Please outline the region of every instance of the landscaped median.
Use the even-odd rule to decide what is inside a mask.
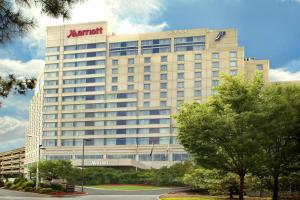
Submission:
[[[88,186],[86,187],[91,188],[105,190],[123,191],[136,191],[151,190],[166,189],[166,187],[162,187],[150,185],[138,184],[106,184],[104,185],[96,185]]]

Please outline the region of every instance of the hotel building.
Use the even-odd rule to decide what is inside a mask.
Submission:
[[[265,60],[245,59],[244,48],[238,45],[236,29],[217,30],[203,29],[195,29],[125,35],[118,35],[108,32],[106,22],[88,23],[48,27],[46,43],[45,68],[36,93],[31,103],[30,120],[26,133],[26,165],[38,160],[38,147],[41,143],[45,149],[41,150],[41,159],[64,159],[71,160],[74,165],[81,165],[83,141],[85,145],[85,166],[130,166],[142,168],[157,168],[185,160],[188,156],[181,145],[176,141],[176,123],[172,117],[183,102],[197,101],[202,102],[215,93],[214,87],[220,84],[222,73],[234,76],[240,74],[248,79],[257,71],[261,71],[264,78],[268,82],[269,61]]]

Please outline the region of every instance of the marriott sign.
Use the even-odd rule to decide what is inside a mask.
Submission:
[[[102,34],[103,32],[103,28],[101,27],[97,27],[99,28],[92,29],[76,30],[70,30],[68,35],[67,38],[74,37],[78,37],[88,35],[95,35]]]

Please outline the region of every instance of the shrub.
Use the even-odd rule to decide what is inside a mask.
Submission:
[[[53,191],[64,191],[65,188],[60,184],[56,183],[51,183],[50,185],[50,189],[51,187]]]
[[[50,188],[50,184],[44,182],[40,182],[39,184],[39,188]]]
[[[12,182],[8,181],[6,182],[5,182],[4,186],[7,190],[8,189],[14,184]]]
[[[45,194],[52,192],[53,192],[52,188],[40,188],[39,187],[38,192]]]
[[[13,184],[12,184],[10,188],[10,189],[15,190],[19,187],[18,186]]]
[[[32,189],[35,185],[33,181],[27,181],[23,183],[22,186],[24,188],[28,187],[32,187]]]
[[[24,191],[27,192],[32,192],[34,190],[33,187],[28,186],[24,188]]]
[[[0,188],[3,187],[4,187],[4,182],[1,178],[0,180]]]

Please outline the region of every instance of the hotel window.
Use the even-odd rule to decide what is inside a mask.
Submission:
[[[144,81],[150,81],[150,75],[144,75]]]
[[[177,70],[184,70],[184,64],[178,64],[177,66]]]
[[[183,37],[175,38],[174,42],[175,44],[175,51],[193,51],[204,50],[205,48],[205,36],[194,36],[190,37]]]
[[[160,83],[160,89],[167,89],[167,83]]]
[[[144,59],[144,63],[151,63],[151,58],[149,57],[145,57]]]
[[[195,88],[201,88],[201,81],[196,81],[194,82]]]
[[[118,74],[118,68],[112,68],[112,74]]]
[[[218,77],[219,77],[219,71],[212,71],[212,77],[215,77],[213,78]]]
[[[184,97],[184,91],[177,91],[177,97]]]
[[[232,58],[237,58],[237,52],[236,51],[232,51],[229,53],[229,57]]]
[[[184,88],[184,82],[177,82],[177,88],[180,89]]]
[[[45,65],[45,69],[56,69],[60,66],[59,65],[58,63],[55,63],[51,64],[47,64]]]
[[[202,63],[195,63],[195,69],[201,69],[202,67]]]
[[[118,81],[118,77],[112,77],[112,83],[117,83]]]
[[[167,74],[160,74],[160,80],[167,80],[168,76],[167,78]]]
[[[137,55],[138,53],[138,41],[129,41],[125,42],[111,43],[109,45],[109,56],[120,56]]]
[[[59,59],[59,55],[55,55],[51,56],[46,56],[46,61],[55,61]]]
[[[134,85],[132,84],[130,85],[128,85],[127,89],[130,90],[134,90]]]
[[[47,54],[48,53],[58,52],[59,51],[59,47],[47,47],[46,50]]]
[[[219,84],[219,80],[212,80],[212,86],[218,86]]]
[[[156,39],[154,40],[144,40],[141,42],[142,54],[152,54],[157,53],[170,52],[171,48],[171,39]]]
[[[263,70],[263,65],[261,64],[257,64],[256,67],[257,70]]]
[[[196,97],[200,97],[201,95],[201,90],[194,90],[194,96]]]
[[[145,101],[144,103],[143,101],[143,107],[150,107],[150,102],[149,101]]]
[[[219,62],[212,62],[212,67],[215,68],[219,68]]]
[[[168,57],[166,56],[161,56],[161,62],[167,62],[168,61]]]
[[[118,60],[117,59],[113,59],[112,61],[112,65],[118,65]]]
[[[144,90],[150,90],[151,88],[149,87],[151,87],[149,83],[145,84],[144,85]]]
[[[237,74],[237,70],[230,70],[230,75],[232,76],[236,76]]]
[[[184,79],[184,73],[177,73],[177,79]]]
[[[128,60],[128,64],[130,64],[130,65],[135,63],[134,60],[134,58],[129,58]]]
[[[178,108],[183,105],[184,101],[182,100],[177,100],[177,106]]]
[[[202,58],[202,54],[195,54],[195,58],[193,59],[197,60],[201,60]]]
[[[167,101],[160,101],[160,106],[162,107],[166,107],[167,105]]]
[[[161,71],[167,71],[167,65],[161,65],[160,70]]]
[[[134,73],[134,67],[128,67],[128,73]]]
[[[167,92],[160,92],[160,98],[167,98]]]
[[[201,72],[195,72],[195,78],[201,78],[202,74]]]
[[[57,140],[55,139],[43,139],[42,144],[44,146],[57,146]]]
[[[150,93],[149,92],[145,92],[144,95],[144,99],[150,99]]]
[[[112,91],[117,91],[118,90],[118,86],[112,86]]]
[[[151,67],[149,66],[144,66],[144,73],[151,72]]]
[[[184,55],[177,55],[177,61],[184,61],[185,60]]]
[[[230,61],[230,67],[237,67],[237,61]]]
[[[134,82],[134,76],[128,76],[128,82]]]
[[[219,53],[212,53],[212,59],[219,59]]]

